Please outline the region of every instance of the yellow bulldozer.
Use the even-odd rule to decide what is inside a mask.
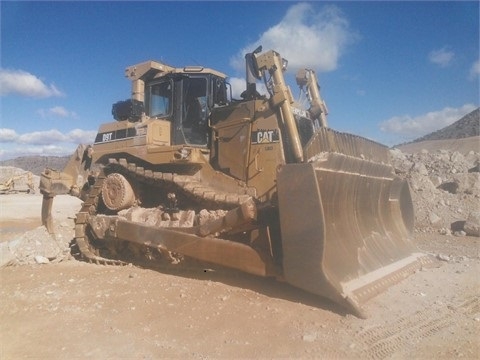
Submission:
[[[327,124],[327,111],[315,72],[310,69],[301,69],[295,77],[306,103],[295,101],[284,77],[288,61],[272,50],[265,52],[260,47],[246,55],[246,89],[236,101],[225,73],[199,66],[172,67],[158,61],[149,61],[128,67],[125,74],[132,84],[132,97],[112,105],[113,121],[101,125],[93,145],[80,145],[64,170],[45,169],[41,176],[40,189],[43,195],[42,220],[50,233],[54,232],[51,210],[54,195],[71,194],[84,199],[75,221],[75,240],[82,257],[88,261],[100,264],[153,263],[165,260],[175,262],[190,258],[284,281],[296,287],[332,300],[358,316],[365,316],[362,306],[365,301],[422,266],[425,257],[416,251],[411,239],[414,218],[412,202],[408,183],[395,176],[387,147],[364,138],[330,129]],[[265,95],[259,94],[256,83],[262,79],[267,90]]]
[[[24,173],[12,176],[4,182],[0,183],[0,194],[13,194],[21,192],[29,193],[33,194],[35,193],[35,189],[33,181],[33,174],[29,171]],[[15,184],[16,181],[18,185],[19,180],[27,186],[21,187]]]

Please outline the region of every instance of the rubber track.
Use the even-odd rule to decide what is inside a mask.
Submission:
[[[134,178],[139,182],[160,187],[164,189],[168,187],[174,188],[175,191],[180,191],[185,195],[198,203],[208,209],[214,204],[217,208],[226,209],[231,209],[251,199],[251,196],[242,194],[220,192],[216,189],[205,185],[191,176],[160,172],[154,171],[138,166],[134,163],[130,163],[125,159],[109,159],[109,164],[102,170],[95,183],[91,188],[89,194],[76,218],[75,225],[75,239],[83,259],[92,263],[107,265],[128,265],[124,262],[119,260],[112,260],[101,257],[96,254],[88,238],[86,231],[89,216],[94,216],[97,212],[97,207],[103,183],[107,173],[117,172]]]

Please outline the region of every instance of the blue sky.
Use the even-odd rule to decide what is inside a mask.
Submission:
[[[111,120],[111,104],[130,97],[130,83],[124,76],[124,67],[148,60],[159,60],[173,66],[200,65],[216,69],[229,75],[232,84],[239,93],[244,85],[243,54],[262,43],[264,50],[275,49],[289,60],[288,78],[295,98],[299,93],[293,78],[297,68],[306,67],[316,69],[320,81],[322,94],[329,108],[328,125],[335,129],[361,135],[388,145],[392,145],[411,140],[448,125],[479,106],[479,3],[475,1],[438,2],[295,2],[291,1],[191,2],[89,2],[43,2],[1,1],[0,132],[0,160],[28,154],[65,155],[73,151],[78,143],[91,143],[99,125]]]

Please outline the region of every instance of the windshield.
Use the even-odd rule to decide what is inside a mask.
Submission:
[[[163,117],[169,115],[171,111],[172,97],[172,86],[169,80],[161,83],[154,84],[149,87],[150,88],[148,102],[148,112],[150,117]]]
[[[306,145],[310,140],[313,136],[315,131],[314,127],[314,123],[309,119],[295,114],[294,116],[296,121],[297,127],[301,142],[303,148],[304,147],[307,146]]]

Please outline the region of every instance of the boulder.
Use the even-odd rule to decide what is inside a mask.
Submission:
[[[464,226],[464,230],[467,235],[473,236],[480,237],[480,211],[474,211],[469,214]]]

